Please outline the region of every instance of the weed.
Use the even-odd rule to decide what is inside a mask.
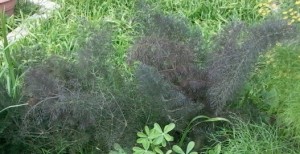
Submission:
[[[296,112],[299,108],[296,102],[298,102],[300,97],[296,94],[300,87],[297,83],[299,76],[299,56],[299,52],[297,42],[284,46],[278,46],[274,49],[269,51],[265,56],[261,57],[256,70],[255,74],[250,81],[251,88],[249,90],[249,99],[245,99],[251,101],[263,111],[267,112],[269,116],[273,116],[275,121],[273,123],[278,124],[283,127],[287,127],[284,132],[290,135],[295,137],[299,136],[299,127],[297,117],[298,112]]]
[[[144,131],[138,132],[137,135],[138,136],[137,143],[142,145],[142,147],[133,147],[134,154],[141,154],[145,153],[150,154],[162,154],[164,153],[162,148],[167,148],[167,144],[169,146],[170,142],[174,140],[174,137],[169,134],[169,132],[173,130],[175,128],[175,124],[171,123],[167,125],[166,125],[163,130],[160,125],[158,123],[154,123],[154,128],[150,129],[146,125]],[[197,154],[197,152],[192,152],[193,149],[196,143],[192,141],[188,143],[187,148],[185,152],[181,149],[181,147],[177,145],[173,145],[172,150],[170,149],[171,150],[165,149],[167,150],[166,154],[169,154],[173,152],[180,154]],[[126,154],[125,150],[118,144],[114,144],[114,150],[110,150],[110,154]]]
[[[290,143],[290,139],[284,138],[278,133],[280,128],[275,127],[275,128],[272,127],[263,123],[253,123],[239,119],[240,118],[235,118],[230,120],[233,122],[232,128],[224,128],[216,134],[212,135],[212,139],[221,147],[221,152],[228,154],[240,153],[244,154],[249,153],[256,153],[254,154],[265,153],[292,153],[296,154],[298,151],[297,147],[293,147]]]
[[[16,62],[13,58],[11,54],[10,44],[9,43],[7,37],[7,29],[6,20],[7,22],[6,16],[4,13],[0,12],[1,20],[1,31],[4,37],[3,45],[4,61],[5,59],[4,65],[7,69],[7,71],[4,70],[0,72],[0,77],[1,79],[4,75],[6,79],[6,85],[8,92],[8,93],[12,98],[16,99],[18,96],[18,82],[17,77],[18,79],[17,67],[18,67]]]

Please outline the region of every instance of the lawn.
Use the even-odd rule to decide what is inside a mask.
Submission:
[[[300,149],[300,127],[299,123],[300,97],[300,53],[299,42],[300,2],[296,0],[284,1],[248,0],[160,0],[84,0],[55,0],[61,7],[53,12],[48,20],[37,20],[28,24],[30,31],[29,35],[15,43],[5,43],[0,55],[0,153],[114,153],[118,154],[129,153],[144,154],[167,153],[206,153],[210,154],[263,153],[277,154],[284,153],[298,153]],[[8,19],[8,24],[2,24],[1,35],[15,27],[26,17],[32,14],[38,7],[19,2],[16,15]]]

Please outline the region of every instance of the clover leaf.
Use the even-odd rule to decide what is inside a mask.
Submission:
[[[175,128],[175,124],[173,123],[170,124],[165,126],[164,128],[164,132],[162,129],[159,125],[160,124],[155,123],[154,126],[154,130],[158,132],[158,136],[153,140],[153,144],[158,145],[162,145],[164,147],[166,146],[166,142],[172,141],[175,139],[170,135],[168,133]]]
[[[192,141],[188,143],[187,148],[185,153],[178,145],[175,145],[172,147],[173,151],[177,153],[178,154],[199,154],[196,152],[191,152],[195,145],[195,142]]]

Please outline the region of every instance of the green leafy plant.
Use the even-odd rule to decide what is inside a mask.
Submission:
[[[188,134],[194,126],[198,125],[202,123],[209,122],[215,122],[219,121],[228,122],[230,123],[230,121],[226,119],[221,117],[216,117],[212,118],[202,115],[198,115],[200,116],[197,116],[190,121],[190,122],[183,133],[181,139],[179,143],[179,146],[182,146],[184,141]],[[203,119],[205,119],[199,122],[195,123],[194,123],[195,121],[200,120]]]
[[[142,146],[136,146],[132,148],[134,154],[164,154],[163,149],[161,148],[166,148],[168,143],[172,141],[174,141],[174,137],[169,134],[175,127],[175,123],[171,123],[167,125],[162,129],[160,125],[157,123],[155,123],[153,128],[151,129],[147,126],[146,125],[144,131],[138,132],[137,134],[138,138],[136,142]],[[190,141],[187,146],[188,147],[184,151],[181,147],[177,145],[173,145],[172,149],[170,149],[165,152],[166,154],[170,154],[174,152],[178,154],[197,154],[197,152],[192,152],[193,149],[195,145],[195,142],[191,141]],[[125,150],[118,144],[114,144],[114,150],[111,150],[109,154],[126,154]]]
[[[232,154],[242,153],[244,154],[249,153],[262,154],[260,153],[276,154],[285,153],[294,154],[299,153],[299,144],[295,142],[293,138],[284,137],[279,133],[282,128],[276,126],[272,126],[265,123],[261,121],[259,122],[253,122],[244,119],[238,118],[234,114],[234,117],[230,119],[232,123],[229,127],[224,127],[220,130],[211,135],[211,140],[217,144],[213,147],[210,146],[206,152],[206,153],[211,154],[217,154],[221,153],[228,154]]]
[[[12,58],[10,49],[10,45],[7,38],[7,33],[6,20],[7,22],[6,16],[4,13],[0,12],[1,20],[1,28],[3,36],[3,42],[4,64],[4,68],[0,73],[0,78],[3,76],[6,80],[6,86],[8,93],[12,98],[16,98],[18,94],[17,93],[17,78],[16,69],[15,69],[17,65],[13,58]],[[6,71],[7,69],[7,73],[6,75]]]
[[[257,106],[259,107],[261,111],[265,111],[270,117],[271,122],[281,125],[286,127],[286,129],[282,129],[286,134],[290,134],[292,136],[300,136],[299,113],[300,106],[299,104],[300,98],[298,92],[300,89],[300,85],[297,84],[300,78],[300,72],[298,71],[300,66],[299,59],[300,52],[299,47],[299,42],[297,41],[287,46],[282,46],[280,45],[275,48],[271,50],[263,57],[261,57],[258,67],[255,74],[250,81],[250,88],[248,98]]]
[[[138,132],[137,135],[139,138],[138,140],[137,138],[137,143],[142,144],[142,148],[140,147],[133,147],[133,150],[135,154],[148,153],[154,153],[152,154],[159,153],[159,154],[163,153],[161,149],[161,147],[166,147],[167,143],[174,140],[174,138],[170,135],[168,133],[175,128],[175,124],[173,123],[170,124],[165,126],[163,130],[162,129],[159,125],[160,124],[155,123],[153,129],[149,129],[149,127],[147,126],[145,126],[145,132]]]
[[[194,149],[195,143],[196,142],[191,141],[188,143],[185,153],[178,145],[174,145],[172,148],[172,149],[175,153],[182,154],[197,154],[197,152],[192,152],[193,147]]]

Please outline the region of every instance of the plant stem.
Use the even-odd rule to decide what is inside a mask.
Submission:
[[[26,106],[30,104],[26,103],[23,103],[25,104],[21,104],[9,106],[1,110],[0,113],[1,113],[6,110],[12,108],[21,107],[22,106]]]
[[[1,13],[1,19],[2,31],[4,40],[3,47],[4,54],[7,66],[8,66],[8,70],[7,87],[9,95],[13,97],[14,98],[16,97],[16,93],[14,89],[15,89],[16,83],[16,79],[14,67],[14,62],[11,56],[7,36],[6,19],[6,15],[3,13]]]

